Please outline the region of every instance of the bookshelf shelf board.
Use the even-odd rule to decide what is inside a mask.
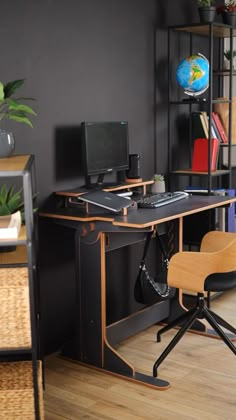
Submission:
[[[21,175],[23,171],[30,167],[33,157],[29,155],[19,155],[15,156],[11,156],[7,158],[0,158],[0,175],[11,176],[17,176]]]
[[[12,252],[0,252],[0,266],[5,265],[9,265],[14,264],[18,265],[19,264],[26,264],[27,262],[27,251],[26,246],[25,246],[19,245],[21,246],[16,246],[16,250]]]
[[[213,71],[213,74],[216,76],[230,76],[230,70],[229,70],[223,69],[225,70],[218,70]],[[236,71],[234,68],[232,71],[232,76],[236,76]]]
[[[192,171],[191,169],[188,169],[184,170],[179,170],[171,171],[171,175],[189,175],[187,176],[196,175],[205,177],[208,176],[208,172],[204,172]],[[229,174],[230,171],[228,170],[217,170],[211,172],[211,176],[215,177],[217,176],[221,176],[227,174]]]
[[[187,97],[181,100],[171,100],[170,103],[172,105],[185,105],[200,104],[204,104],[208,101],[207,100],[206,98],[187,98]]]
[[[170,103],[172,105],[184,105],[201,104],[206,104],[208,103],[208,99],[206,98],[187,99],[189,98],[185,99],[179,100],[171,100]],[[227,99],[228,100],[216,99],[212,99],[212,103],[231,103],[231,100]]]
[[[232,37],[236,36],[236,28],[226,24],[213,22],[213,23],[206,24],[202,24],[198,23],[190,25],[184,25],[174,26],[173,29],[177,31],[191,33],[209,37],[211,32],[211,28],[212,28],[213,34],[214,37],[223,38],[229,38],[231,34],[231,29],[232,31]]]

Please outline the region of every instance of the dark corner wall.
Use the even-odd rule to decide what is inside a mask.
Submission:
[[[0,50],[1,54],[1,66],[0,79],[3,83],[20,78],[27,79],[20,95],[36,98],[34,107],[38,115],[34,120],[34,128],[3,120],[0,126],[11,130],[15,134],[17,154],[35,154],[37,183],[40,206],[53,191],[65,188],[73,188],[83,183],[79,143],[80,133],[79,126],[82,121],[127,120],[129,124],[130,152],[141,154],[142,178],[149,179],[155,171],[167,173],[167,26],[198,21],[196,2],[187,0],[31,0],[1,0]],[[54,350],[60,343],[73,318],[70,312],[70,306],[74,291],[68,282],[66,292],[63,288],[63,278],[60,279],[60,267],[54,252],[54,257],[49,259],[47,272],[41,273],[42,307],[47,349]],[[51,244],[50,231],[46,231],[41,243]]]

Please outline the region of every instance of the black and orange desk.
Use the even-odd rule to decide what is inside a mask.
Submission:
[[[175,311],[177,306],[182,307],[180,299],[181,294],[177,293],[174,299],[161,301],[153,305],[145,307],[133,314],[110,325],[107,325],[106,266],[106,252],[144,240],[146,232],[154,229],[161,230],[161,226],[167,222],[174,221],[177,228],[178,249],[182,251],[183,237],[183,217],[219,207],[232,205],[236,200],[235,198],[212,196],[190,196],[186,199],[155,209],[144,209],[130,210],[127,215],[117,215],[113,213],[96,215],[79,215],[77,210],[69,208],[45,209],[39,214],[43,219],[62,226],[76,231],[74,246],[76,251],[78,292],[77,296],[76,336],[72,346],[67,352],[67,356],[80,362],[127,379],[147,385],[155,388],[164,389],[169,387],[169,383],[164,380],[147,375],[137,372],[134,366],[122,357],[117,349],[117,344],[123,339],[167,318],[170,314],[172,305]]]

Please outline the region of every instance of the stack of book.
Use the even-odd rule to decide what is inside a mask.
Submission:
[[[206,112],[202,111],[196,111],[192,112],[192,126],[193,140],[197,138],[204,138],[202,137],[208,138],[209,136],[209,118]],[[216,112],[212,112],[211,127],[211,133],[212,137],[217,138],[218,138],[219,142],[222,143],[228,143],[228,138],[222,122],[220,117]]]

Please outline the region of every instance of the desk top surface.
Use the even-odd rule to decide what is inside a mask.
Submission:
[[[214,196],[209,196],[191,195],[185,199],[154,209],[135,209],[129,210],[126,216],[113,213],[91,215],[79,214],[77,209],[69,208],[62,208],[60,209],[47,211],[46,209],[40,212],[40,216],[52,218],[56,219],[71,220],[85,223],[86,222],[91,222],[100,221],[112,223],[114,226],[118,226],[138,228],[143,228],[152,226],[157,224],[176,219],[207,210],[222,206],[227,206],[236,202],[236,197]]]

